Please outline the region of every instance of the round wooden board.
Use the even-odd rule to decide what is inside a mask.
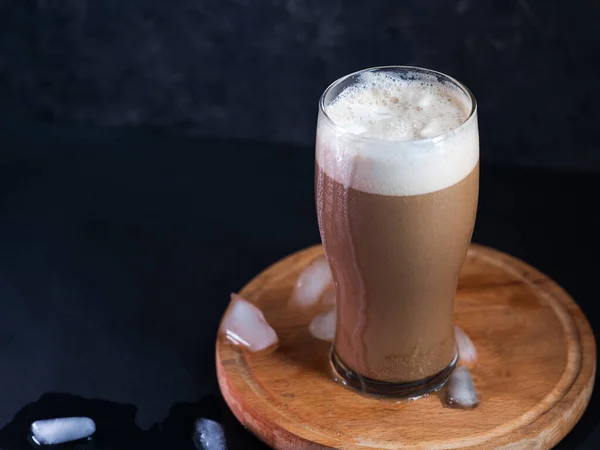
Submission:
[[[316,311],[303,312],[290,307],[288,302],[295,280],[305,266],[324,251],[319,245],[294,254],[273,265],[246,285],[240,294],[260,307],[280,338],[280,345],[273,351],[252,353],[221,339],[217,340],[216,357],[219,385],[228,405],[240,422],[274,449],[421,449],[426,448],[547,449],[559,442],[579,420],[589,401],[593,388],[596,360],[595,342],[591,328],[580,309],[566,292],[550,279],[532,267],[510,256],[482,246],[471,245],[460,278],[455,307],[456,321],[472,339],[478,351],[478,362],[471,370],[479,394],[480,406],[473,410],[458,410],[446,407],[435,394],[413,402],[371,398],[356,393],[332,381],[329,374],[328,358],[329,344],[312,338],[307,328]]]

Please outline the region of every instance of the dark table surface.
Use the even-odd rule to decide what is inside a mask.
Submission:
[[[95,449],[192,449],[190,434],[196,417],[209,417],[225,424],[231,449],[265,448],[239,426],[222,402],[216,382],[214,362],[214,341],[218,323],[231,291],[237,291],[259,271],[289,253],[319,242],[313,199],[313,149],[248,142],[176,137],[152,130],[104,130],[12,121],[0,125],[0,334],[0,449],[10,450],[28,449],[25,436],[32,419],[70,415],[88,415],[98,422],[97,439],[68,448]],[[482,166],[481,197],[474,241],[511,253],[546,272],[572,294],[583,309],[596,333],[600,330],[600,316],[595,314],[600,266],[599,213],[596,196],[600,189],[600,176],[596,175]],[[596,449],[600,447],[600,394],[596,390],[582,420],[557,448],[564,449]]]

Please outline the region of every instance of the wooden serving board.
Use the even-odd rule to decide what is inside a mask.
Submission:
[[[253,433],[275,449],[447,449],[451,448],[514,449],[547,449],[559,442],[579,420],[589,401],[593,388],[596,360],[595,339],[586,318],[571,297],[553,281],[532,267],[512,257],[486,247],[471,245],[461,273],[455,307],[457,324],[471,337],[478,351],[478,362],[471,369],[481,403],[475,410],[457,410],[444,406],[438,396],[431,395],[413,402],[371,398],[356,393],[331,381],[328,360],[329,344],[315,339],[308,332],[308,324],[317,311],[304,312],[290,307],[288,302],[295,280],[306,265],[324,252],[319,245],[294,254],[273,265],[248,283],[239,294],[259,306],[280,337],[280,345],[274,350],[253,354],[220,338],[215,346],[219,385],[226,401],[238,420]]]

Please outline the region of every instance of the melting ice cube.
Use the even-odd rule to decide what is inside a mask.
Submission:
[[[277,343],[278,339],[277,335],[273,328],[268,324],[262,312],[253,304],[243,299],[238,294],[231,294],[231,301],[220,327],[220,331],[230,340],[236,344],[245,346],[252,351],[259,351],[267,348]]]
[[[227,446],[223,426],[217,422],[204,418],[196,420],[193,438],[194,444],[198,450],[227,450]]]
[[[327,312],[320,314],[313,318],[309,326],[309,332],[316,338],[322,340],[328,341],[332,341],[335,336],[336,320],[336,310],[334,309]]]
[[[327,260],[323,256],[314,260],[300,275],[296,283],[292,297],[292,301],[302,307],[309,307],[317,303],[325,291],[332,283],[332,277]]]
[[[475,386],[468,368],[462,366],[456,368],[450,376],[448,381],[447,402],[449,405],[459,408],[475,408],[478,404],[478,400]]]
[[[477,353],[474,344],[468,336],[462,329],[455,325],[455,337],[458,349],[459,358],[462,362],[467,364],[475,362],[477,357]]]
[[[30,429],[32,440],[39,445],[51,445],[60,444],[90,437],[96,430],[96,426],[94,421],[87,417],[67,417],[65,418],[58,418],[43,420],[39,420],[32,423]]]

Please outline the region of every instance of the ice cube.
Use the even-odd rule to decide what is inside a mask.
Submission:
[[[332,283],[332,277],[327,260],[323,256],[314,260],[300,275],[296,283],[292,297],[292,302],[302,307],[307,308],[317,303],[325,291]]]
[[[309,326],[309,332],[316,338],[322,340],[328,341],[332,341],[335,336],[336,322],[336,311],[337,310],[333,309],[327,312],[322,313],[313,318]]]
[[[458,352],[460,361],[467,364],[476,362],[477,354],[475,347],[473,343],[466,333],[459,327],[455,325],[455,337],[458,349]]]
[[[195,428],[193,438],[195,447],[199,450],[226,450],[227,446],[223,426],[217,422],[204,418],[200,418],[195,423]]]
[[[87,417],[67,417],[65,418],[58,418],[43,420],[39,420],[32,423],[30,429],[32,440],[39,445],[51,445],[60,444],[90,437],[96,430],[96,426],[94,421]]]
[[[276,333],[272,327],[268,324],[262,312],[254,305],[236,294],[231,294],[231,301],[220,326],[220,332],[224,335],[231,341],[236,344],[244,346],[254,352],[262,350],[274,345],[279,341]]]
[[[478,404],[478,399],[474,383],[468,368],[461,366],[456,368],[450,376],[448,382],[448,388],[446,400],[449,405],[454,407],[467,409],[476,407]]]

